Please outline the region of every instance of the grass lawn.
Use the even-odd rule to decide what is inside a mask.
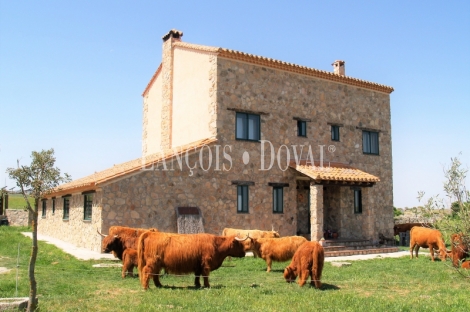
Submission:
[[[26,202],[22,194],[9,194],[8,196],[9,198],[8,203],[9,209],[26,209]],[[34,199],[31,197],[29,197],[29,200],[32,207],[34,207]]]
[[[249,257],[226,260],[221,268],[210,274],[211,288],[194,289],[194,275],[176,276],[165,276],[161,278],[164,288],[156,289],[151,281],[149,291],[143,291],[138,278],[121,279],[121,268],[93,268],[91,265],[107,261],[80,261],[53,246],[40,241],[38,258],[35,271],[38,284],[39,307],[41,311],[160,311],[173,310],[198,311],[390,311],[470,311],[470,279],[462,277],[446,263],[438,261],[432,263],[428,257],[411,260],[407,257],[354,261],[350,267],[335,268],[329,263],[325,263],[322,280],[324,286],[320,291],[307,285],[301,288],[295,283],[290,285],[283,280],[282,272],[287,263],[273,263],[273,272],[267,274],[264,260]],[[19,243],[18,295],[27,297],[29,293],[28,268],[31,240],[19,233],[29,228],[1,226],[0,231],[0,266],[13,269],[8,273],[0,275],[0,298],[15,297],[16,267]]]

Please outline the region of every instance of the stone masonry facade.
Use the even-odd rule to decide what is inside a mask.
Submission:
[[[49,208],[45,217],[39,220],[39,233],[64,239],[78,246],[100,251],[101,238],[96,232],[97,228],[105,233],[113,225],[148,228],[153,227],[166,232],[177,232],[176,207],[200,207],[205,233],[220,234],[225,227],[268,230],[275,229],[282,235],[311,235],[311,240],[320,240],[325,229],[338,231],[340,238],[376,240],[379,233],[391,237],[393,226],[393,203],[390,98],[388,93],[339,82],[319,78],[261,64],[255,64],[233,58],[218,56],[211,57],[210,89],[206,91],[212,101],[207,105],[211,118],[207,126],[216,138],[215,142],[193,151],[181,164],[175,159],[166,161],[167,171],[160,162],[154,169],[146,168],[107,182],[94,188],[92,221],[83,221],[83,194],[72,193],[70,205],[70,216],[67,221],[62,218],[62,198],[56,198],[56,210],[54,216]],[[355,187],[338,184],[319,184],[289,167],[288,159],[294,160],[294,145],[297,153],[304,146],[301,158],[305,159],[310,148],[315,161],[323,159],[325,168],[331,162],[344,163],[381,178],[373,187],[362,187],[362,214],[354,213],[353,192]],[[171,44],[175,39],[171,38],[163,44],[162,82],[162,120],[154,121],[146,113],[148,104],[144,103],[144,123],[161,122],[162,147],[171,146],[171,67],[172,57]],[[260,115],[261,141],[236,140],[235,135],[236,112]],[[362,130],[379,132],[379,155],[365,155],[362,150]],[[237,183],[247,183],[249,187],[249,209],[247,213],[237,213]],[[273,213],[273,185],[283,185],[283,213]],[[307,120],[307,137],[297,135],[297,118]],[[340,126],[340,141],[331,141],[330,128],[332,124]],[[271,167],[271,147],[275,157]],[[143,136],[146,142],[152,138]]]

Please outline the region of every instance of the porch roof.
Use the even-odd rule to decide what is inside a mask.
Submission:
[[[378,177],[358,169],[345,164],[335,162],[325,163],[321,167],[320,163],[308,164],[302,162],[298,164],[294,163],[290,163],[289,167],[295,170],[305,176],[313,180],[318,184],[329,184],[348,185],[367,186],[371,186],[380,181]]]

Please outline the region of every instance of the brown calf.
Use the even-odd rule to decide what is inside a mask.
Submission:
[[[295,253],[289,266],[285,268],[283,275],[287,282],[294,282],[297,276],[299,276],[299,280],[298,282],[301,287],[305,284],[309,276],[311,277],[311,285],[317,288],[321,288],[321,278],[324,262],[324,248],[317,242],[313,242],[307,241],[300,246]]]
[[[461,260],[462,260],[469,256],[469,249],[468,244],[464,244],[464,238],[462,233],[458,234],[452,234],[451,239],[451,254],[450,256],[452,260],[453,264],[454,267],[458,267]]]
[[[411,229],[410,234],[410,259],[414,258],[413,257],[413,250],[415,250],[416,259],[418,256],[418,252],[420,247],[429,248],[432,261],[434,261],[434,250],[439,250],[439,256],[442,261],[445,261],[447,255],[444,241],[442,237],[442,233],[438,230],[415,226]]]
[[[122,278],[125,278],[128,274],[130,277],[134,277],[133,271],[134,267],[138,267],[138,258],[137,249],[128,248],[124,250],[122,258],[123,265],[122,270]]]
[[[267,267],[267,272],[270,272],[271,270],[272,261],[276,261],[280,262],[290,260],[293,256],[297,250],[303,243],[307,242],[306,238],[299,236],[286,236],[288,237],[274,238],[266,238],[252,239],[251,245],[251,249],[254,254],[266,261]]]

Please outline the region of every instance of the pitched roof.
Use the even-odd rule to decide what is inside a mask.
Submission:
[[[153,154],[116,165],[110,168],[103,170],[82,178],[74,180],[68,183],[61,185],[53,192],[46,197],[58,196],[77,192],[81,192],[90,190],[94,190],[101,185],[114,179],[126,176],[126,175],[137,172],[144,168],[148,168],[155,164],[164,160],[168,160],[174,157],[175,152],[192,154],[200,147],[210,144],[217,141],[216,138],[208,138],[185,145],[173,149],[169,149],[162,152]]]
[[[310,165],[300,164],[291,163],[289,166],[302,174],[307,176],[314,180],[318,183],[327,182],[348,182],[371,183],[373,184],[380,181],[378,177],[345,164],[337,163],[326,163],[322,167],[319,163],[315,162],[314,166]]]
[[[175,42],[173,46],[214,53],[217,53],[218,56],[263,66],[287,71],[332,81],[360,87],[390,94],[394,90],[392,87],[376,83],[363,80],[326,71],[316,69],[270,58],[255,55],[234,50],[222,48],[199,45],[185,42]]]

